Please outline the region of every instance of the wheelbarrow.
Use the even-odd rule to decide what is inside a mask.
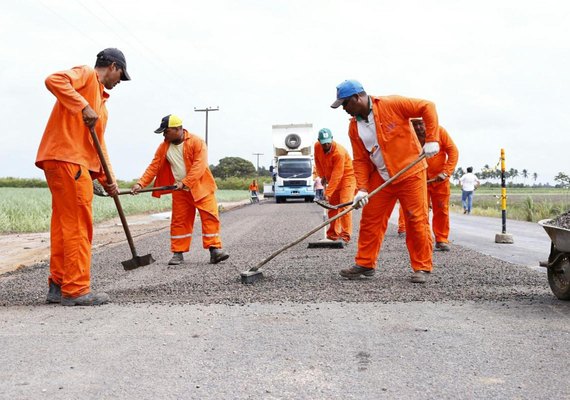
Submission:
[[[551,248],[549,257],[546,265],[549,285],[552,291],[557,298],[561,300],[570,300],[570,229],[552,225],[551,219],[545,219],[538,222],[545,230],[551,240]]]

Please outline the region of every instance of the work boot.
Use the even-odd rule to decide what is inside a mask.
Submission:
[[[427,271],[414,271],[412,274],[411,278],[411,282],[416,283],[425,283],[427,279],[428,273]]]
[[[441,251],[450,251],[450,247],[448,243],[442,242],[436,242],[435,249]]]
[[[60,303],[62,295],[61,294],[61,286],[57,284],[50,280],[49,283],[49,288],[46,300],[46,303]]]
[[[210,255],[210,263],[212,264],[216,264],[229,258],[229,254],[220,248],[209,247]]]
[[[355,279],[359,278],[363,275],[369,277],[374,275],[376,271],[374,268],[366,268],[356,265],[354,265],[349,268],[340,270],[340,274],[341,276],[349,279]]]
[[[61,305],[66,306],[93,306],[105,304],[110,302],[110,298],[108,294],[102,292],[100,293],[93,293],[91,292],[85,295],[76,297],[75,298],[62,296],[61,299]]]
[[[169,260],[168,265],[178,265],[182,263],[184,259],[183,258],[183,253],[181,252],[174,252],[173,255],[173,257]]]

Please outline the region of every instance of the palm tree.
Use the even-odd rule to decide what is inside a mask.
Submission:
[[[524,182],[523,185],[526,185],[526,179],[527,179],[529,174],[527,170],[525,169],[523,169],[522,172],[522,177],[524,178]]]
[[[535,171],[533,174],[533,180],[535,184],[538,177],[538,175]]]

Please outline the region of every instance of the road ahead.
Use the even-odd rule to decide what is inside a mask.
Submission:
[[[120,261],[130,258],[127,245],[98,250],[93,259],[94,288],[111,293],[115,304],[93,308],[70,308],[41,304],[45,294],[46,265],[0,276],[0,358],[0,398],[21,399],[39,398],[62,399],[347,399],[570,398],[570,388],[564,373],[570,368],[566,350],[570,336],[570,304],[555,300],[547,286],[545,274],[520,265],[511,264],[458,245],[458,237],[450,253],[434,253],[435,270],[427,284],[418,286],[409,282],[410,269],[404,245],[391,226],[383,246],[378,274],[370,280],[346,281],[338,277],[338,270],[352,262],[356,245],[340,250],[308,250],[305,242],[280,255],[266,266],[265,279],[250,287],[240,284],[239,273],[318,224],[323,215],[316,205],[297,203],[279,205],[269,203],[237,209],[222,215],[224,246],[232,255],[228,262],[218,266],[207,265],[207,253],[195,242],[185,264],[169,268],[168,232],[142,237],[136,242],[140,254],[152,253],[158,261],[151,266],[128,272],[120,270]]]

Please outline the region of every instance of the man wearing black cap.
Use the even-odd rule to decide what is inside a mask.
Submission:
[[[124,55],[119,49],[109,48],[98,53],[94,68],[85,65],[52,74],[45,81],[47,88],[57,99],[41,140],[35,164],[44,171],[52,197],[52,215],[50,233],[51,245],[49,287],[47,302],[71,306],[78,305],[83,306],[104,304],[110,300],[106,293],[93,293],[90,289],[91,244],[93,231],[92,220],[93,178],[97,178],[110,196],[119,193],[116,183],[109,186],[88,128],[94,127],[109,166],[104,136],[108,115],[106,105],[109,95],[104,89],[111,90],[122,80],[130,80]]]
[[[151,163],[137,183],[131,189],[132,194],[136,194],[154,180],[154,187],[175,185],[177,190],[171,191],[153,192],[153,197],[159,197],[163,194],[172,193],[171,246],[173,256],[167,264],[172,265],[180,265],[183,261],[183,253],[189,251],[197,209],[199,213],[202,227],[202,244],[205,249],[209,249],[210,255],[210,263],[216,264],[229,258],[229,254],[222,249],[218,206],[215,194],[217,187],[207,162],[207,146],[203,140],[192,134],[182,127],[182,120],[175,115],[171,114],[164,117],[155,133],[163,135],[164,140],[159,146]]]

